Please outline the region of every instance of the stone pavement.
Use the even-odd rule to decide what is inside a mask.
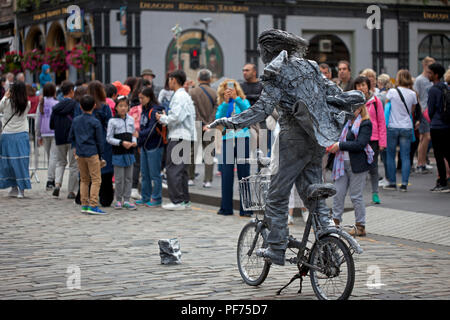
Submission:
[[[33,183],[33,189],[26,192],[26,199],[7,198],[7,190],[0,190],[0,299],[221,299],[289,299],[310,300],[315,298],[308,277],[304,283],[302,295],[297,294],[299,282],[295,282],[278,297],[275,292],[297,272],[295,266],[272,267],[265,282],[260,287],[250,287],[243,282],[238,271],[236,261],[236,245],[239,233],[249,219],[236,216],[218,216],[216,207],[194,203],[191,211],[169,212],[159,209],[140,208],[136,211],[116,211],[108,207],[109,216],[91,216],[80,214],[80,207],[65,198],[66,191],[63,186],[60,200],[53,199],[50,192],[45,192],[45,175],[40,171],[41,184]],[[357,238],[364,250],[363,255],[355,255],[356,281],[351,299],[450,299],[450,248],[445,239],[430,243],[399,239],[396,235],[375,235],[371,230],[377,230],[377,217],[382,220],[390,215],[403,215],[403,212],[375,210],[368,208],[368,218],[371,225],[367,238]],[[160,265],[158,239],[178,238],[181,244],[182,264],[174,266]],[[289,228],[292,234],[300,238],[305,224],[296,218],[296,224]],[[372,289],[377,273],[379,285]],[[350,212],[343,217],[353,217]],[[78,284],[76,274],[80,275]]]

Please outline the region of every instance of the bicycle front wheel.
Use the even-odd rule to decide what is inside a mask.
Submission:
[[[262,284],[266,278],[270,269],[270,264],[262,257],[256,255],[256,249],[268,247],[264,242],[262,234],[256,232],[257,222],[250,222],[245,225],[240,234],[237,249],[237,260],[238,268],[242,278],[248,285],[255,286]],[[256,244],[250,255],[249,252],[254,242],[255,238],[257,239]],[[267,232],[267,228],[262,228],[261,232]]]
[[[317,297],[321,300],[347,300],[353,289],[355,278],[355,270],[353,258],[347,245],[340,239],[332,236],[328,236],[321,239],[315,243],[311,251],[309,262],[312,265],[320,269],[320,271],[310,268],[310,278],[313,289]]]

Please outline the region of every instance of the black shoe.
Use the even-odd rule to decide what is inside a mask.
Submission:
[[[46,190],[48,191],[52,190],[55,186],[55,185],[54,181],[47,181],[46,186]]]
[[[272,263],[283,266],[285,265],[285,251],[283,250],[279,250],[268,248],[264,249],[259,249],[256,251],[256,255],[262,257],[263,257],[271,261]]]
[[[407,192],[407,186],[405,185],[401,185],[400,190],[402,192]]]
[[[72,192],[70,192],[67,197],[67,199],[75,199],[76,197],[76,195]]]
[[[228,216],[229,215],[233,215],[233,212],[229,213],[225,213],[221,210],[220,210],[216,213],[219,215],[223,215]]]
[[[53,192],[53,196],[55,197],[59,197],[60,188],[58,187],[56,187]]]
[[[383,187],[383,189],[388,190],[397,190],[397,188],[396,184],[390,184],[388,185]]]

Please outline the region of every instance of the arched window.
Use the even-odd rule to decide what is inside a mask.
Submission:
[[[337,63],[341,60],[345,60],[350,61],[350,54],[348,49],[344,42],[338,37],[334,35],[330,34],[324,34],[322,35],[317,35],[311,38],[306,57],[308,59],[316,61],[318,64],[325,63],[329,65],[332,71],[332,76],[333,78],[337,77]]]
[[[213,81],[222,77],[224,68],[224,62],[222,49],[216,39],[208,33],[207,46],[203,50],[202,43],[204,42],[205,32],[201,30],[192,29],[183,31],[180,36],[178,46],[175,39],[172,40],[169,45],[166,54],[166,72],[171,72],[177,69],[178,62],[179,60],[179,68],[185,71],[188,78],[194,80],[197,76],[197,72],[202,68],[206,66],[213,74]]]
[[[432,57],[446,69],[447,69],[450,63],[450,41],[448,37],[444,34],[430,34],[424,38],[421,42],[419,46],[419,58],[418,65],[419,75],[422,71],[422,60],[428,56]]]

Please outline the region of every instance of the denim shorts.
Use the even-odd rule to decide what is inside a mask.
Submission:
[[[427,121],[423,115],[422,115],[419,126],[419,132],[420,134],[429,133],[430,131],[430,125],[428,121]]]

